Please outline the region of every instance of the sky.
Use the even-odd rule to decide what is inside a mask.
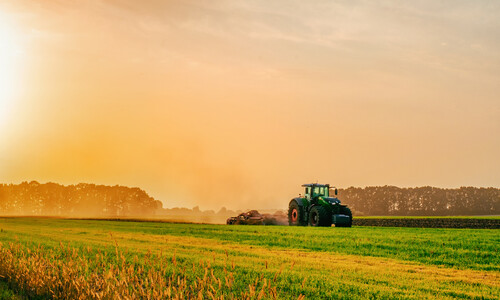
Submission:
[[[33,180],[69,184],[82,182],[140,187],[169,207],[198,207],[206,209],[286,208],[290,199],[301,192],[300,184],[313,182],[328,183],[337,187],[391,185],[403,187],[430,186],[453,188],[463,186],[500,187],[500,1],[214,1],[106,0],[70,1],[1,0],[0,5],[0,183],[16,183]]]

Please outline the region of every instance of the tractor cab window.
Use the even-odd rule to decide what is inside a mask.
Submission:
[[[314,187],[313,192],[313,194],[328,197],[328,188],[326,187]]]
[[[320,187],[314,187],[313,190],[313,195],[319,195],[320,193]]]
[[[311,187],[306,187],[305,190],[305,197],[309,199],[310,199],[311,193]]]

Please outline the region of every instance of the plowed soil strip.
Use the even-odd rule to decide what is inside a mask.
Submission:
[[[429,228],[462,228],[485,229],[500,229],[500,219],[464,218],[365,218],[354,218],[353,223],[354,226],[372,226],[395,227],[406,227]]]

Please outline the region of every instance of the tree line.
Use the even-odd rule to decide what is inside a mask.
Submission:
[[[431,216],[464,215],[496,215],[500,214],[500,189],[496,188],[491,188],[463,187],[452,189],[437,188],[428,186],[412,188],[401,188],[393,186],[376,186],[362,188],[350,187],[346,189],[339,189],[339,197],[343,204],[346,204],[359,215],[368,215],[389,216],[393,215],[404,216]]]
[[[54,183],[41,184],[35,181],[18,184],[0,184],[0,214],[5,215],[61,216],[130,216],[153,215],[157,209],[162,208],[162,203],[149,196],[146,192],[138,188],[133,188],[122,186],[108,186],[82,183],[75,185],[66,186]]]
[[[66,216],[118,217],[127,216],[143,216],[179,214],[188,212],[201,214],[217,214],[212,211],[201,212],[197,206],[192,210],[177,208],[167,210],[162,208],[162,203],[149,196],[143,189],[120,186],[109,186],[83,183],[66,186],[54,183],[41,184],[35,181],[18,184],[0,184],[0,215]],[[352,209],[355,215],[435,216],[458,215],[500,215],[500,188],[490,188],[463,187],[454,189],[446,189],[433,187],[401,188],[393,186],[376,186],[361,188],[351,187],[344,189],[339,189],[339,198]],[[239,212],[226,212],[224,207],[218,214],[236,214]]]

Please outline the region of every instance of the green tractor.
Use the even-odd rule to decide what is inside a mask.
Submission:
[[[312,226],[321,226],[330,227],[333,223],[337,227],[352,227],[352,214],[350,209],[345,205],[341,205],[340,200],[335,197],[329,197],[330,187],[328,184],[315,184],[304,184],[305,190],[304,196],[299,195],[299,197],[292,199],[289,204],[288,218],[290,226],[307,226],[308,224]],[[338,194],[337,189],[334,189],[335,196]]]

